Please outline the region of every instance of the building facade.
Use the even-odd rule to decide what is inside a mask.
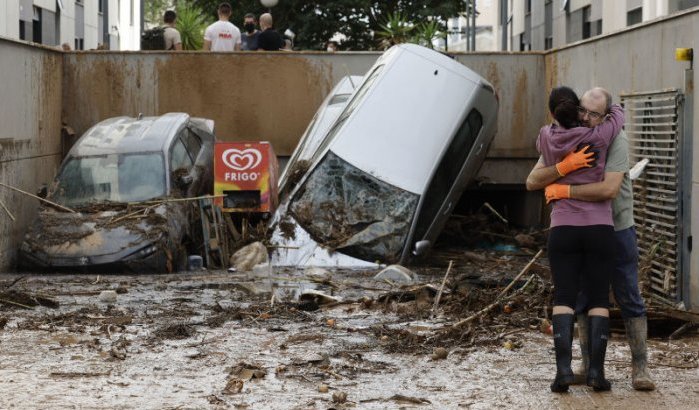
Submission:
[[[473,51],[474,47],[473,40],[469,45],[469,38],[473,36],[475,30],[475,50],[497,50],[497,41],[500,28],[498,24],[499,10],[498,4],[499,0],[465,0],[466,9],[470,11],[459,16],[448,19],[447,24],[446,49],[449,51]],[[476,11],[475,24],[475,29],[470,12],[473,8],[474,2]],[[442,40],[438,45],[438,49],[444,49],[445,45]]]
[[[590,38],[598,35],[605,34],[694,7],[699,6],[699,0],[532,0],[499,0],[497,4],[500,24],[498,50],[521,51],[550,49]]]
[[[142,21],[142,0],[0,0],[0,36],[43,44],[49,46],[69,45],[71,49],[78,50],[103,49],[120,50],[139,50]]]

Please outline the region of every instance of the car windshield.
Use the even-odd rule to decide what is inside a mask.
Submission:
[[[355,167],[329,151],[293,197],[289,209],[299,225],[307,231],[315,241],[322,245],[360,259],[371,261],[395,262],[400,258],[418,202],[419,196],[391,185]]]
[[[166,195],[165,171],[163,158],[160,153],[140,153],[138,154],[111,154],[107,155],[72,158],[66,163],[57,177],[50,198],[57,203],[67,206],[80,206],[92,203],[107,202],[138,202]]]

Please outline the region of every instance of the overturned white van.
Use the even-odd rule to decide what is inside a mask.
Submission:
[[[324,137],[312,158],[309,168],[280,207],[273,221],[273,263],[278,265],[351,267],[390,263],[407,264],[412,256],[422,254],[437,237],[461,194],[482,163],[489,144],[495,136],[498,102],[492,86],[472,70],[442,54],[417,45],[403,44],[392,48],[382,55],[368,72],[343,111]]]

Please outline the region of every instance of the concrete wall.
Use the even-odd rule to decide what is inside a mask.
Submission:
[[[3,98],[0,103],[0,175],[0,182],[33,193],[41,183],[50,181],[60,162],[61,141],[60,137],[62,94],[62,54],[54,50],[26,45],[22,43],[0,39],[0,94]],[[0,198],[17,220],[13,222],[4,210],[0,209],[0,272],[6,269],[13,261],[25,228],[35,218],[38,201],[0,186]]]
[[[336,81],[347,73],[363,75],[379,55],[370,53],[349,56],[321,54],[253,53],[210,53],[192,52],[176,53],[154,52],[136,53],[122,52],[66,53],[64,71],[63,116],[79,135],[97,122],[117,115],[158,115],[168,112],[182,112],[214,119],[218,138],[225,141],[244,140],[267,140],[272,142],[278,155],[290,155],[315,111]]]
[[[103,52],[99,53],[66,53],[64,75],[64,119],[80,134],[97,122],[116,115],[158,115],[166,112],[179,111],[215,119],[218,138],[224,140],[262,139],[272,141],[278,155],[290,155],[321,101],[339,79],[348,73],[363,75],[380,54],[376,53],[347,54],[305,53],[146,53]],[[526,158],[536,157],[534,142],[539,127],[544,118],[541,108],[546,102],[540,90],[545,78],[544,61],[540,54],[493,53],[489,54],[458,54],[456,59],[491,81],[499,94],[501,103],[498,134],[489,152],[491,157]]]

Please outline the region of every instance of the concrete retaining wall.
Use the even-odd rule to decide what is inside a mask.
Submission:
[[[247,140],[271,140],[278,155],[290,155],[317,108],[338,79],[348,71],[353,74],[364,74],[378,56],[372,53],[353,55],[334,62],[333,56],[314,54],[258,53],[201,53],[195,52],[175,53],[153,52],[137,53],[108,52],[104,53],[66,53],[64,76],[64,119],[80,134],[93,124],[106,118],[121,115],[158,115],[168,112],[186,112],[191,115],[209,118],[215,120],[217,137],[224,141]]]
[[[363,75],[378,57],[380,53],[228,53],[144,53],[101,52],[66,54],[64,76],[64,119],[80,134],[96,122],[116,115],[155,115],[175,111],[181,111],[215,120],[219,140],[267,140],[272,142],[278,155],[290,155],[317,108],[335,83],[346,74]],[[491,148],[490,156],[530,158],[537,156],[532,143],[544,117],[541,109],[544,99],[541,89],[544,82],[544,60],[540,54],[505,54],[458,55],[457,59],[491,81],[498,91],[502,103],[499,121],[499,134]]]
[[[62,66],[63,57],[61,53],[48,48],[29,46],[23,43],[0,39],[0,182],[33,193],[41,183],[50,181],[61,160],[61,146]],[[0,208],[0,271],[7,269],[13,260],[26,227],[36,215],[37,200],[0,186],[0,199],[17,220],[13,221],[6,212]]]

